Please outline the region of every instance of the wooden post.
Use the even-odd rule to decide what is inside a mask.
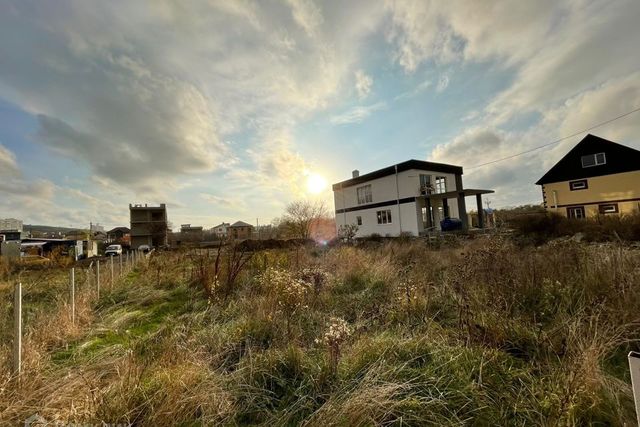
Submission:
[[[631,351],[628,355],[628,359],[630,368],[632,387],[634,399],[636,410],[637,419],[640,426],[640,353],[635,352]]]
[[[120,254],[119,257],[119,276],[120,278],[123,274],[123,269],[122,254]]]
[[[71,316],[72,324],[75,324],[75,268],[71,268],[70,277],[70,294],[71,312]]]
[[[14,291],[14,329],[15,333],[14,337],[13,362],[14,375],[20,375],[21,371],[22,339],[22,287],[21,283],[16,283]]]
[[[96,284],[97,296],[99,299],[100,295],[100,262],[98,259],[97,263],[96,278]]]
[[[114,272],[113,259],[113,255],[110,255],[110,263],[111,281],[111,285],[113,284],[114,278]]]

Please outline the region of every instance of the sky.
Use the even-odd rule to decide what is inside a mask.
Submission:
[[[270,222],[294,199],[323,200],[333,210],[331,184],[349,178],[353,169],[365,173],[412,158],[463,165],[465,188],[492,188],[491,208],[541,202],[541,192],[534,182],[586,134],[581,134],[532,153],[482,167],[473,166],[518,153],[571,134],[640,107],[640,2],[636,0],[420,1],[209,0],[205,1],[59,1],[0,0],[0,217],[22,218],[25,223],[80,227],[99,222],[109,228],[128,224],[129,203],[166,203],[173,227],[186,223],[211,227],[223,221]],[[640,116],[638,112],[590,132],[640,150]]]

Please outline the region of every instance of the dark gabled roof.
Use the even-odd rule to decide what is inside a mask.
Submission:
[[[229,226],[230,227],[253,227],[252,225],[242,221],[238,221]]]
[[[107,234],[111,234],[120,231],[126,234],[126,233],[130,233],[130,229],[126,227],[115,227],[107,232]]]
[[[456,174],[462,175],[463,171],[462,167],[448,164],[429,162],[412,159],[404,162],[381,169],[350,179],[334,184],[333,185],[333,190],[344,188],[372,180],[395,174],[397,165],[397,171],[401,172],[413,169],[438,172]]]
[[[591,134],[588,134],[541,178],[535,183],[538,185],[613,174],[640,170],[640,151],[627,146],[616,143]],[[602,165],[582,168],[581,156],[598,153],[605,153],[606,163]]]

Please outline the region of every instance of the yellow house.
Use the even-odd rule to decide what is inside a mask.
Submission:
[[[640,211],[640,151],[593,135],[589,134],[571,150],[536,183],[542,186],[544,205],[547,210],[572,218],[584,218],[604,214],[628,214]]]

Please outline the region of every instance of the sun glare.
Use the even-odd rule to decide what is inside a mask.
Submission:
[[[318,194],[324,190],[327,186],[327,181],[320,175],[316,173],[310,173],[307,178],[307,189],[310,193],[314,194]]]

